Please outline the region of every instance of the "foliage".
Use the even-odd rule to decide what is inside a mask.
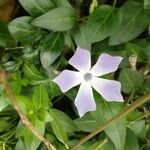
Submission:
[[[127,106],[133,103],[136,99],[145,94],[150,92],[150,5],[150,0],[124,0],[112,3],[106,0],[101,1],[89,0],[19,0],[19,4],[24,10],[24,14],[20,13],[23,10],[19,10],[18,14],[10,21],[6,22],[0,21],[0,67],[8,71],[8,79],[19,106],[24,113],[39,132],[44,136],[59,150],[67,149],[75,144],[88,133],[90,133],[117,114]],[[63,95],[57,85],[52,81],[60,71],[70,67],[68,63],[69,58],[73,55],[77,46],[87,49],[92,53],[93,65],[101,53],[105,52],[112,55],[121,56],[124,58],[118,71],[110,75],[106,76],[106,78],[114,79],[120,81],[122,86],[122,93],[124,97],[124,103],[111,102],[107,102],[95,91],[94,95],[97,105],[96,111],[88,113],[80,119],[74,104],[74,100],[77,93],[78,86]],[[136,150],[146,150],[150,149],[150,134],[149,103],[147,103],[125,117],[85,143],[77,148],[80,150]],[[24,126],[10,103],[3,86],[0,81],[0,149],[31,150],[42,150],[46,149],[44,144]],[[1,6],[4,1],[0,0]],[[136,64],[134,69],[134,65],[133,58]]]

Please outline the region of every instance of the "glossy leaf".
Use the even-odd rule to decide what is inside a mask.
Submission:
[[[49,100],[47,91],[45,87],[40,84],[40,85],[36,87],[34,93],[33,94],[32,101],[33,99],[33,104],[37,109],[41,108],[41,107],[45,109],[49,108]]]
[[[88,40],[88,36],[86,34],[86,30],[85,26],[78,26],[75,30],[74,37],[76,44],[77,45],[82,48],[90,50],[91,48],[91,44]]]
[[[129,129],[127,127],[127,132],[125,145],[124,150],[130,150],[128,149],[133,150],[139,150],[139,147],[137,138],[133,132]]]
[[[24,73],[29,79],[38,80],[42,80],[45,78],[43,76],[34,65],[29,63],[30,62],[26,62],[24,65],[24,69],[23,67],[24,71]]]
[[[96,111],[92,112],[91,113],[93,117],[98,123],[100,125],[104,124],[107,121],[118,113],[123,109],[123,105],[122,103],[112,102],[107,102],[101,99],[99,95],[96,95],[97,107]],[[105,131],[105,132],[111,140],[115,146],[116,148],[116,150],[123,150],[124,148],[126,132],[126,119],[124,118],[118,122],[113,124],[103,131]]]
[[[60,121],[59,119],[60,115],[59,118],[55,112],[56,111],[52,109],[51,108],[50,113],[53,119],[53,121],[51,121],[51,125],[54,133],[60,142],[61,141],[65,146],[67,143],[67,139],[68,141],[66,131],[64,129],[61,122]]]
[[[52,0],[54,4],[58,7],[71,7],[70,2],[69,4],[68,0]]]
[[[148,25],[149,21],[149,19],[144,12],[142,4],[140,2],[128,1],[120,8],[120,12],[121,12],[123,16],[123,20],[121,25],[114,34],[110,36],[109,43],[111,45],[115,45],[123,43],[128,41],[131,40],[136,37],[145,30]]]
[[[78,131],[76,124],[72,121],[72,119],[63,112],[56,109],[53,109],[53,111],[58,118],[59,121],[63,128],[66,132],[71,132],[69,133],[76,131]]]
[[[122,18],[122,17],[119,11],[116,9],[108,5],[102,5],[98,7],[97,7],[94,12],[90,15],[88,20],[87,22],[86,29],[88,40],[92,43],[100,41],[106,38],[112,34],[112,33],[116,31],[116,30],[119,26],[121,22]]]
[[[33,18],[28,16],[23,16],[25,17],[20,17],[15,19],[8,24],[8,28],[12,36],[18,41],[22,42],[24,44],[29,44],[34,42],[40,39],[41,35],[41,30],[40,32],[39,28],[35,27],[32,25],[31,24],[31,20],[32,22]]]
[[[36,150],[39,146],[41,142],[36,136],[35,138],[35,136],[32,132],[27,129],[26,130],[24,133],[24,138],[25,144],[27,148],[27,150]],[[45,127],[45,123],[40,121],[36,120],[34,124],[36,125],[34,125],[38,132],[42,135],[44,135]]]
[[[150,10],[150,0],[144,0],[144,8]]]
[[[42,46],[41,48],[41,52],[40,57],[42,65],[45,69],[48,69],[51,65],[60,55],[64,47],[64,38],[62,34],[60,33],[55,32],[50,34],[49,34],[44,41]]]
[[[143,78],[141,74],[136,71],[132,69],[127,68],[123,68],[125,69],[122,69],[119,76],[119,80],[121,83],[122,87],[122,91],[126,93],[130,93],[134,91],[140,89],[138,88],[142,87],[144,79]]]
[[[37,17],[52,9],[54,6],[54,5],[51,0],[19,0],[20,3],[29,14],[34,17]]]
[[[33,20],[32,24],[39,27],[55,31],[63,31],[70,30],[74,25],[76,20],[76,16],[74,10],[72,8],[66,7],[57,7],[59,8],[55,8],[50,11],[39,17],[34,20]]]

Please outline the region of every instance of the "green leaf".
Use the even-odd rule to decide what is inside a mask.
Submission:
[[[68,0],[52,0],[53,2],[56,6],[57,7],[71,7],[70,2],[69,4]]]
[[[122,87],[122,91],[126,93],[130,93],[134,91],[140,89],[138,88],[142,87],[144,80],[141,74],[136,71],[132,69],[127,68],[123,68],[125,69],[122,69],[119,76],[119,80],[121,83]]]
[[[38,29],[40,28],[35,27],[32,25],[31,24],[31,20],[32,22],[33,18],[28,16],[23,16],[25,17],[20,17],[15,19],[8,24],[8,28],[13,37],[17,40],[24,44],[30,44],[40,39],[41,35],[40,33],[42,32]]]
[[[36,87],[34,93],[33,94],[32,101],[33,99],[33,104],[37,109],[41,108],[41,107],[46,109],[49,108],[49,99],[47,91],[45,87],[40,84],[40,85]]]
[[[16,96],[16,101],[19,107],[20,107],[24,114],[28,115],[30,112],[31,110],[32,112],[33,108],[32,102],[28,97],[24,96],[19,95],[21,96]]]
[[[23,71],[24,69],[24,73],[29,79],[36,80],[42,80],[45,78],[43,76],[34,65],[29,63],[30,62],[26,62],[24,65]]]
[[[88,40],[92,43],[100,41],[106,38],[112,34],[119,26],[121,22],[122,18],[122,17],[118,10],[108,5],[102,5],[98,7],[97,7],[94,12],[90,15],[88,20],[87,22],[86,29]]]
[[[97,108],[96,111],[92,112],[91,113],[91,114],[95,120],[100,124],[98,125],[102,125],[110,119],[117,114],[123,109],[123,105],[122,103],[112,102],[106,102],[106,101],[101,99],[99,95],[95,95],[96,97],[97,104]],[[106,129],[104,130],[115,146],[116,148],[116,150],[123,150],[124,148],[125,139],[126,133],[126,119],[124,118],[118,122],[113,124]]]
[[[139,147],[137,138],[133,132],[128,128],[127,129],[126,140],[124,150],[139,150]]]
[[[129,124],[128,126],[134,133],[138,138],[144,139],[146,135],[146,124],[145,120],[138,120],[140,121],[135,121],[134,123],[134,121],[130,123]]]
[[[52,9],[54,6],[54,4],[50,1],[52,0],[19,0],[20,3],[29,14],[34,17],[37,17]]]
[[[74,32],[74,38],[77,46],[78,46],[85,49],[90,50],[91,48],[91,44],[92,43],[88,42],[88,36],[86,34],[86,27],[84,26],[79,26],[74,30],[75,34]]]
[[[64,31],[69,30],[74,26],[76,19],[76,15],[73,9],[68,7],[57,7],[59,8],[55,8],[50,11],[39,17],[34,20],[33,20],[32,24],[36,26],[51,30],[56,31]]]
[[[43,68],[48,69],[49,69],[52,63],[54,63],[54,62],[60,55],[64,47],[64,38],[62,34],[60,33],[55,32],[50,34],[49,34],[44,41],[44,42],[41,48],[41,52],[40,57]]]
[[[74,121],[74,122],[77,126],[79,129],[80,130],[86,132],[91,132],[95,130],[95,129],[99,127],[99,125],[95,119],[94,120],[90,113],[87,114],[81,118],[79,118],[75,120]]]
[[[38,139],[32,132],[27,129],[26,130],[24,133],[24,138],[25,144],[27,148],[27,150],[36,150],[39,146],[41,142],[42,141]],[[44,135],[45,129],[45,123],[38,120],[37,119],[34,123],[34,125],[37,131],[42,135]]]
[[[58,139],[60,141],[65,145],[67,145],[67,135],[65,129],[63,127],[62,122],[60,122],[60,116],[57,115],[54,109],[50,109],[50,115],[52,116],[53,120],[52,122],[51,120],[51,125],[54,133]]]
[[[121,12],[123,16],[123,20],[121,25],[118,29],[114,34],[110,36],[109,43],[111,45],[115,45],[123,43],[133,39],[138,36],[138,35],[144,31],[147,26],[149,22],[149,19],[144,12],[144,10],[142,4],[137,2],[132,1],[128,1],[120,8],[120,12]]]
[[[53,109],[53,111],[58,118],[59,122],[62,126],[65,131],[68,132],[74,132],[78,130],[76,125],[69,116],[68,116],[63,112],[56,109]]]
[[[13,46],[14,42],[15,43],[13,39],[8,30],[7,25],[6,23],[0,21],[0,46],[4,47],[8,47]]]
[[[26,150],[25,143],[21,140],[20,140],[16,143],[15,150]]]
[[[148,9],[149,11],[150,7],[150,0],[144,0],[144,9]]]

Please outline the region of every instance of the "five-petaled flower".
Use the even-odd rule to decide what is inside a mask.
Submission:
[[[81,84],[79,90],[75,99],[75,106],[77,107],[79,114],[80,118],[81,117],[87,112],[96,110],[96,105],[94,99],[92,88],[92,87],[107,101],[115,101],[122,102],[123,98],[121,94],[121,85],[118,81],[110,80],[99,78],[100,76],[116,71],[118,68],[118,66],[123,58],[119,56],[112,56],[108,54],[104,53],[102,53],[98,59],[97,63],[91,68],[91,56],[89,51],[78,47],[75,53],[71,59],[69,60],[69,64],[70,64],[78,70],[79,71],[74,71],[66,70],[62,71],[53,81],[58,85],[63,93],[80,84]]]

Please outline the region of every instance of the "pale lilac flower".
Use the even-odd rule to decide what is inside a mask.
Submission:
[[[71,59],[69,60],[69,64],[70,64],[78,70],[79,71],[74,71],[66,70],[62,71],[53,81],[58,84],[58,85],[63,93],[80,84],[81,84],[79,90],[75,99],[75,106],[77,107],[79,114],[80,118],[81,117],[87,112],[96,110],[96,106],[93,95],[92,87],[107,101],[113,101],[122,102],[123,98],[121,94],[121,86],[120,82],[112,80],[103,79],[98,77],[112,72],[113,72],[117,70],[118,66],[123,58],[119,56],[112,56],[108,54],[104,53],[102,53],[98,59],[97,63],[91,68],[91,56],[89,51],[78,47],[75,53]]]

